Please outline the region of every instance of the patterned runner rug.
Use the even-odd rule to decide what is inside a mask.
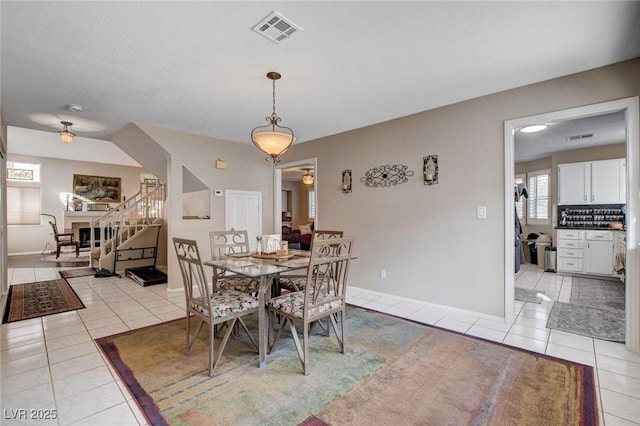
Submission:
[[[3,323],[7,323],[54,314],[79,309],[85,308],[82,302],[74,291],[65,279],[36,282],[23,284],[15,284],[10,286],[3,318]]]
[[[547,321],[547,328],[557,329],[588,337],[617,342],[625,342],[625,295],[624,284],[620,281],[573,277],[570,303],[554,302]]]
[[[304,376],[290,336],[284,334],[278,347],[268,355],[266,368],[258,369],[258,356],[242,334],[230,340],[214,376],[208,378],[206,330],[189,357],[185,356],[185,318],[96,340],[140,406],[150,424],[192,425],[213,424],[270,425],[324,424],[341,425],[406,424],[553,424],[597,425],[593,371],[591,367],[467,336],[358,308],[348,308],[347,313],[346,354],[340,353],[334,336],[323,337],[316,326],[310,347],[311,374]],[[250,330],[256,330],[257,322],[250,315],[248,325]]]

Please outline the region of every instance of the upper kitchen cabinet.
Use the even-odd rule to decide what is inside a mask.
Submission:
[[[591,203],[608,204],[626,203],[626,163],[625,159],[613,159],[611,160],[595,161],[591,163]]]
[[[590,198],[591,187],[590,178],[590,163],[578,163],[558,164],[558,205],[577,204],[584,204],[588,202]]]
[[[562,164],[558,164],[558,205],[584,204],[621,204],[626,203],[626,159],[613,159],[597,161]]]

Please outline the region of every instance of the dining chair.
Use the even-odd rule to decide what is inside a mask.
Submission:
[[[247,230],[234,231],[212,231],[209,233],[212,258],[233,255],[250,255],[250,250]],[[213,286],[213,290],[222,289],[233,289],[253,294],[257,294],[259,283],[258,281],[241,275],[233,274],[220,274],[214,267]]]
[[[288,275],[280,275],[278,285],[280,293],[282,290],[295,291],[299,291],[305,289],[307,275],[292,274]],[[330,230],[314,230],[312,237],[310,251],[312,248],[313,242],[317,240],[325,240],[342,238],[344,234],[344,231]]]
[[[259,353],[259,347],[242,318],[259,310],[259,302],[256,296],[233,289],[214,291],[210,291],[205,276],[201,259],[196,241],[179,238],[173,238],[174,245],[185,289],[187,326],[186,333],[186,356],[189,356],[204,324],[208,323],[209,335],[209,376],[213,376],[216,367],[223,353],[230,336],[237,328],[238,323],[244,330],[255,348]],[[216,326],[220,324],[226,324],[227,328],[214,359],[214,347]],[[200,321],[191,339],[191,317],[197,317]]]
[[[334,238],[313,241],[309,266],[307,276],[307,284],[304,290],[285,294],[271,299],[267,303],[272,333],[276,325],[275,316],[280,317],[280,324],[277,333],[270,346],[270,352],[274,349],[288,325],[305,375],[310,374],[309,349],[309,336],[311,329],[311,325],[327,317],[337,338],[341,353],[345,353],[345,313],[347,280],[354,238]],[[302,338],[301,343],[295,323],[301,324]]]

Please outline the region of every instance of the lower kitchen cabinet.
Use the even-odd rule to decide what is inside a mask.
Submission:
[[[601,230],[588,231],[580,230],[557,230],[557,268],[558,272],[567,272],[602,275],[610,276],[614,275],[613,265],[614,259],[614,244],[613,231]]]
[[[578,230],[557,230],[557,268],[558,272],[582,272],[583,268],[583,259],[584,231]]]
[[[613,241],[587,240],[585,245],[584,254],[583,272],[586,273],[609,275],[613,275]]]

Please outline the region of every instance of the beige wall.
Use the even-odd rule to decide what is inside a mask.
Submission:
[[[358,258],[353,264],[349,282],[355,286],[400,296],[502,317],[504,313],[504,147],[503,129],[505,120],[640,95],[640,58],[603,68],[502,92],[295,146],[285,156],[285,163],[317,156],[318,228],[342,229],[356,239],[355,253]],[[369,188],[359,181],[368,169],[384,164],[405,164],[416,173],[407,183],[389,188]],[[423,185],[420,174],[422,158],[429,154],[438,154],[440,171],[438,184],[431,186]],[[353,169],[353,193],[345,195],[339,190],[342,169]],[[476,219],[476,206],[487,206],[487,219]],[[387,271],[387,280],[380,279],[380,269]]]

